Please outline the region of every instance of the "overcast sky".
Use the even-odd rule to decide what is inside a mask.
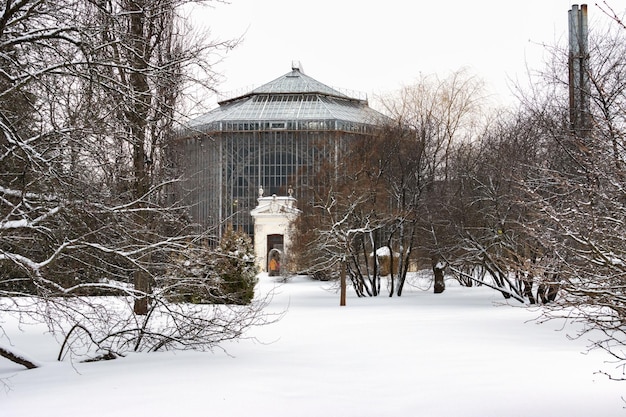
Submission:
[[[524,80],[527,66],[533,69],[541,69],[544,56],[544,45],[567,44],[568,9],[577,2],[569,0],[432,0],[428,1],[386,0],[229,0],[231,4],[222,4],[194,13],[195,21],[211,30],[212,36],[223,39],[243,36],[243,43],[227,54],[217,69],[226,79],[219,87],[221,91],[230,92],[264,84],[290,71],[292,61],[299,61],[306,74],[330,86],[366,93],[371,98],[411,83],[420,74],[436,73],[443,76],[450,72],[464,67],[484,79],[493,94],[503,102],[509,101],[511,84],[518,79]],[[603,15],[593,2],[589,2],[589,28]],[[626,11],[626,0],[609,0],[615,11]]]

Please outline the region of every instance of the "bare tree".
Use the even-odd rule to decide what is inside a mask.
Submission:
[[[480,122],[481,82],[463,71],[458,71],[446,78],[424,77],[416,83],[383,100],[390,118],[387,124],[379,127],[372,137],[360,140],[351,147],[341,159],[342,178],[329,177],[326,181],[328,185],[318,200],[318,211],[313,215],[316,221],[314,231],[311,223],[307,223],[307,212],[301,217],[298,229],[307,242],[298,257],[313,260],[307,267],[346,264],[348,274],[358,295],[374,296],[381,293],[381,272],[386,276],[387,291],[390,296],[402,294],[410,263],[423,256],[435,259],[439,257],[438,234],[429,215],[435,206],[432,201],[440,198],[451,178],[451,155],[456,145],[469,140]],[[441,262],[434,261],[433,266],[437,272],[436,293],[444,290]],[[388,267],[382,269],[377,252],[382,248],[389,253]]]
[[[602,33],[595,33],[590,42],[590,57],[588,74],[591,129],[587,132],[573,132],[563,128],[551,138],[557,144],[560,158],[547,159],[548,163],[534,167],[531,178],[523,187],[535,216],[542,220],[544,240],[559,261],[558,275],[561,292],[554,309],[548,310],[548,316],[559,314],[559,308],[565,307],[572,310],[572,315],[586,324],[586,330],[603,333],[603,337],[593,336],[594,344],[614,355],[621,370],[620,379],[624,379],[624,368],[626,361],[623,348],[626,337],[624,325],[625,309],[623,285],[625,264],[623,219],[625,212],[624,154],[626,86],[624,82],[626,74],[621,56],[624,52],[624,29],[618,25]],[[562,71],[545,72],[542,79],[545,84],[562,86]],[[554,96],[549,103],[556,108],[562,102],[560,96]],[[549,119],[544,113],[542,120]]]
[[[203,349],[225,339],[237,337],[249,326],[260,321],[259,303],[233,307],[224,304],[212,307],[171,302],[171,285],[160,278],[168,274],[176,254],[195,245],[208,254],[213,250],[200,243],[208,236],[188,221],[187,208],[168,196],[169,185],[178,180],[168,153],[168,141],[180,110],[183,87],[194,80],[211,88],[215,74],[209,71],[203,80],[198,78],[197,68],[211,69],[211,53],[234,44],[230,42],[208,42],[186,43],[187,29],[178,15],[181,7],[193,1],[103,1],[69,0],[59,1],[25,0],[6,2],[0,13],[0,146],[0,272],[1,311],[30,315],[44,321],[65,340],[61,352],[76,351],[88,345],[106,354],[121,355],[128,350],[155,350],[169,347]],[[206,285],[210,277],[200,276],[197,285]],[[83,295],[109,295],[101,300]]]
[[[380,278],[373,254],[383,241],[381,230],[386,221],[382,207],[386,207],[387,201],[381,188],[384,184],[380,172],[380,168],[376,155],[385,147],[384,143],[376,133],[368,136],[362,136],[350,143],[337,159],[339,166],[327,169],[321,169],[316,180],[317,187],[314,205],[303,207],[303,213],[299,216],[294,229],[297,235],[293,240],[297,244],[291,248],[292,256],[297,270],[311,274],[322,279],[331,279],[338,278],[339,270],[345,267],[356,291],[359,296],[374,296],[380,294]],[[333,172],[341,172],[340,177]]]
[[[589,129],[571,129],[568,104],[567,53],[557,47],[552,49],[553,59],[533,82],[531,91],[523,95],[523,106],[517,114],[504,119],[457,159],[457,198],[450,201],[460,209],[453,222],[459,245],[451,247],[449,267],[460,279],[492,286],[504,295],[526,303],[542,303],[546,319],[566,316],[585,324],[581,335],[588,333],[594,347],[602,348],[615,357],[619,372],[608,372],[612,378],[624,379],[624,305],[624,200],[624,94],[623,27],[619,25],[603,33],[595,33],[590,42],[590,57],[586,75],[589,81],[588,102]],[[480,164],[471,163],[478,158]]]
[[[398,210],[394,216],[398,221],[394,238],[401,249],[401,272],[397,293],[401,295],[410,258],[417,253],[421,257],[428,256],[435,275],[434,292],[441,293],[445,288],[443,269],[446,225],[449,221],[445,208],[452,178],[452,157],[458,147],[471,142],[484,126],[483,113],[483,86],[481,81],[464,70],[459,70],[442,79],[433,76],[423,77],[415,85],[403,88],[399,95],[385,100],[387,109],[404,133],[396,136],[400,149],[390,155],[394,158],[387,173],[387,181],[393,202]]]
[[[551,254],[539,232],[543,229],[541,219],[536,218],[525,200],[525,192],[520,188],[520,184],[527,184],[538,161],[546,161],[547,156],[551,154],[549,142],[540,138],[550,137],[540,122],[529,113],[509,114],[499,114],[498,122],[493,124],[474,142],[458,148],[453,155],[453,180],[449,182],[450,192],[441,211],[445,213],[447,223],[444,255],[450,271],[465,285],[487,285],[501,292],[505,298],[513,298],[523,302],[535,303],[539,295],[532,292],[546,289],[555,265]]]

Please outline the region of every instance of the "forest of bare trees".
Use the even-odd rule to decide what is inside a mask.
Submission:
[[[266,322],[259,303],[251,300],[255,281],[251,248],[247,237],[231,230],[218,248],[206,245],[212,231],[201,230],[188,218],[188,210],[170,190],[179,179],[169,141],[182,114],[184,91],[190,85],[214,89],[213,54],[236,43],[195,36],[180,15],[184,6],[211,1],[177,0],[8,0],[0,9],[0,313],[45,322],[62,342],[59,358],[69,355],[113,358],[132,350],[209,349],[221,341],[240,337],[248,327]],[[567,51],[555,45],[545,69],[531,75],[531,87],[519,89],[520,107],[498,111],[488,108],[482,82],[464,69],[443,77],[427,76],[380,100],[388,121],[353,148],[318,182],[324,185],[314,204],[306,207],[297,222],[292,268],[323,279],[336,278],[343,269],[358,296],[402,296],[409,270],[431,268],[434,293],[444,293],[446,276],[468,286],[485,285],[520,303],[541,304],[546,320],[564,314],[585,324],[595,343],[624,364],[626,244],[626,65],[626,29],[606,8],[614,23],[604,33],[592,32],[588,69],[588,126],[572,130],[568,97]],[[37,363],[15,354],[10,347],[0,346],[0,355],[32,368]],[[101,300],[112,294],[119,304]],[[389,253],[383,264],[376,253]]]
[[[410,263],[421,264],[426,261],[434,266],[440,265],[443,260],[439,248],[445,238],[436,226],[435,214],[443,205],[449,185],[454,179],[453,165],[454,150],[460,145],[469,145],[474,134],[481,128],[482,110],[481,103],[483,92],[482,82],[465,71],[457,71],[443,79],[433,76],[424,76],[416,84],[404,88],[395,96],[385,97],[382,102],[389,117],[387,123],[351,149],[339,169],[342,175],[328,180],[328,194],[315,205],[305,210],[297,228],[302,249],[299,255],[304,268],[322,276],[332,274],[339,264],[345,264],[350,279],[358,295],[376,296],[381,293],[380,266],[372,254],[383,246],[398,255],[391,257],[389,287],[381,289],[390,296],[402,294]],[[436,293],[444,290],[443,275],[438,274],[435,286]],[[317,233],[306,226],[313,219]],[[320,218],[324,227],[319,228]]]
[[[220,341],[240,337],[245,329],[262,321],[259,303],[250,303],[256,275],[250,268],[252,254],[229,247],[211,248],[205,243],[211,232],[193,226],[182,203],[173,199],[169,190],[178,179],[168,141],[181,115],[183,91],[191,84],[213,89],[216,75],[211,69],[218,51],[234,46],[234,41],[217,42],[193,33],[181,16],[184,6],[211,2],[180,0],[62,0],[54,2],[39,0],[4,1],[0,14],[0,312],[46,323],[62,342],[59,358],[69,354],[116,357],[130,350],[145,351],[174,348],[209,349]],[[190,291],[211,295],[211,305],[172,301],[185,299]],[[197,274],[193,261],[210,258],[203,274]],[[97,296],[116,295],[120,305],[112,306]],[[9,346],[0,348],[1,355],[14,359]]]
[[[452,72],[447,78],[425,77],[382,101],[392,121],[371,136],[366,146],[354,146],[341,168],[346,177],[335,178],[327,187],[329,192],[312,207],[307,207],[298,222],[300,269],[325,277],[337,277],[344,264],[348,279],[358,296],[401,295],[408,268],[433,268],[435,294],[445,291],[444,273],[464,285],[485,285],[522,304],[542,304],[545,320],[564,315],[585,325],[583,333],[592,332],[595,346],[608,350],[622,365],[626,360],[624,353],[626,307],[625,182],[626,88],[624,25],[610,13],[614,23],[604,32],[591,32],[587,73],[589,84],[584,96],[589,106],[585,129],[572,129],[568,96],[568,50],[555,46],[547,49],[551,57],[543,70],[529,74],[530,87],[519,89],[520,107],[498,111],[486,108],[480,82],[465,71]],[[388,268],[382,273],[374,253],[385,246],[397,268]],[[381,274],[387,277],[381,290]]]

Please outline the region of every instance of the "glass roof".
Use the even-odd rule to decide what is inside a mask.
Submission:
[[[304,74],[295,67],[292,71],[241,96],[220,102],[219,107],[191,121],[189,127],[198,127],[224,121],[230,122],[271,120],[271,121],[327,120],[341,120],[354,123],[373,125],[383,116],[367,106],[367,101],[350,97]]]
[[[250,93],[255,94],[261,94],[266,93],[270,94],[275,93],[319,93],[336,96],[338,97],[349,98],[348,96],[308,76],[296,68],[293,68],[291,72],[284,75],[270,82],[255,89]]]

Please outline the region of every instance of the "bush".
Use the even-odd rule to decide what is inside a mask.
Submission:
[[[247,234],[241,231],[234,231],[230,226],[225,233],[218,249],[218,259],[216,264],[216,268],[223,294],[227,295],[229,302],[240,304],[247,304],[251,302],[254,297],[254,288],[257,282],[256,276],[258,272],[255,265],[255,257],[251,239]]]
[[[190,244],[185,250],[178,253],[172,260],[166,275],[157,281],[157,287],[164,292],[165,297],[171,302],[200,304],[205,303],[213,303],[219,298],[218,277],[215,268],[215,252],[205,245]]]
[[[173,260],[166,276],[159,280],[157,285],[170,302],[234,304],[249,304],[254,297],[254,290],[257,272],[254,262],[254,254],[250,238],[244,232],[236,232],[229,228],[224,235],[218,248],[212,249],[205,245],[190,244],[187,249],[178,253]]]

